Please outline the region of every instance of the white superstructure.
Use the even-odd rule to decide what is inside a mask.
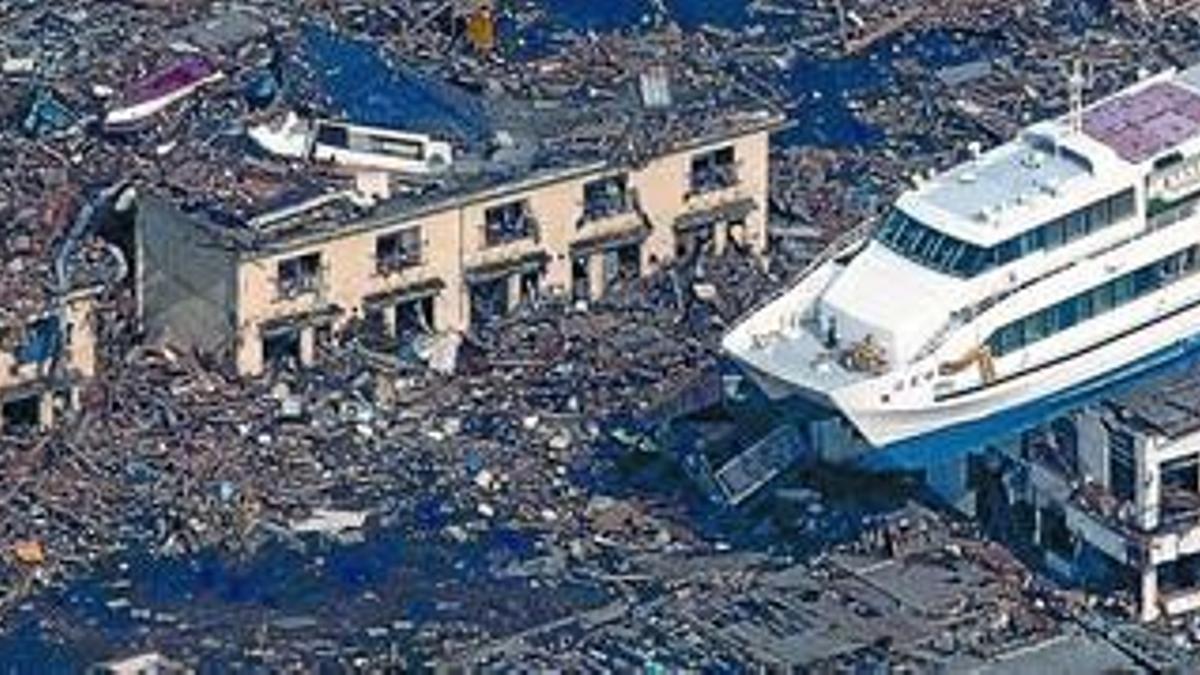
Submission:
[[[298,159],[308,159],[356,169],[370,169],[416,175],[431,175],[447,170],[453,162],[453,149],[449,142],[436,140],[428,135],[328,120],[306,121],[290,111],[286,116],[248,130],[248,135],[259,147],[276,156]]]
[[[775,399],[798,395],[838,408],[873,446],[880,447],[983,418],[1078,387],[1181,343],[1200,330],[1200,81],[1200,68],[1158,75],[1076,113],[1029,127],[1018,137],[902,194],[889,214],[869,228],[870,237],[858,237],[812,267],[794,286],[740,323],[725,338],[724,347]]]

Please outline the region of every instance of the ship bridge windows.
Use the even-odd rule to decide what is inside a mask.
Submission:
[[[1109,312],[1200,270],[1200,246],[1193,245],[1166,257],[1007,324],[995,331],[987,341],[991,354],[995,357],[1000,357],[1066,330],[1086,320]]]
[[[961,277],[969,277],[976,273],[984,258],[984,249],[976,245],[961,241],[938,231],[918,221],[897,208],[891,212],[876,235],[876,239],[895,252],[926,267]]]
[[[1052,250],[1129,218],[1135,211],[1135,196],[1132,187],[1108,197],[1101,199],[1038,227],[1027,230],[992,247],[982,247],[955,239],[920,222],[897,208],[890,213],[875,237],[893,251],[926,267],[959,277],[968,278],[998,266],[1003,266],[1039,251]]]

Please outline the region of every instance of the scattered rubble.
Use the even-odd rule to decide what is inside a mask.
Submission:
[[[48,433],[0,438],[0,539],[9,551],[0,568],[3,621],[16,622],[38,610],[37,599],[136,550],[165,561],[190,561],[216,550],[230,559],[311,546],[298,533],[362,533],[401,532],[424,568],[468,574],[459,551],[505,539],[524,555],[484,554],[486,568],[504,570],[502,583],[475,580],[483,594],[434,574],[439,593],[401,618],[371,589],[355,596],[354,615],[371,622],[350,638],[308,616],[218,616],[200,602],[188,622],[132,604],[124,575],[106,590],[104,610],[146,627],[136,640],[170,645],[172,659],[222,658],[282,669],[330,662],[363,668],[438,663],[605,672],[756,664],[765,668],[968,667],[1063,636],[1097,635],[1071,603],[966,526],[920,509],[862,527],[812,558],[741,551],[698,527],[679,502],[605,483],[606,472],[668,456],[648,423],[676,403],[682,385],[717,368],[716,340],[728,323],[780,286],[825,244],[874,213],[914,177],[1011,133],[1021,122],[1066,110],[1064,64],[1081,55],[1093,66],[1095,95],[1115,88],[1136,73],[1189,61],[1200,46],[1196,17],[1162,3],[1116,2],[1110,16],[1082,16],[1077,3],[812,1],[749,3],[744,25],[679,26],[658,2],[639,26],[616,31],[561,30],[537,43],[517,44],[547,18],[545,9],[523,2],[499,7],[502,28],[494,45],[483,14],[471,12],[472,39],[465,45],[451,3],[205,2],[0,3],[0,150],[7,159],[0,173],[0,324],[51,308],[71,286],[108,285],[98,324],[102,378],[82,389],[80,412]],[[368,332],[352,331],[325,345],[319,368],[242,381],[200,355],[139,343],[121,224],[126,184],[163,186],[193,209],[212,211],[217,199],[233,211],[209,213],[217,222],[238,224],[283,184],[347,182],[323,166],[246,155],[247,129],[277,131],[298,100],[307,118],[348,113],[314,94],[319,77],[296,54],[339,31],[383,45],[414,74],[432,70],[470,90],[532,101],[544,111],[593,110],[593,116],[554,115],[550,145],[575,154],[617,149],[632,156],[702,133],[717,117],[685,124],[661,110],[663,103],[712,110],[733,93],[790,108],[798,134],[772,151],[772,230],[776,254],[767,269],[737,253],[689,260],[583,309],[554,301],[526,309],[475,336],[436,338],[403,355]],[[795,529],[831,540],[827,496],[804,488],[778,492]],[[807,144],[830,115],[846,123],[848,141]],[[636,114],[607,104],[633,93],[655,104]],[[483,140],[523,162],[519,138]],[[58,631],[82,630],[51,611],[38,620]],[[948,69],[935,54],[940,48],[965,50]],[[643,114],[660,115],[667,125],[649,136]],[[665,67],[675,85],[666,92],[653,81]]]

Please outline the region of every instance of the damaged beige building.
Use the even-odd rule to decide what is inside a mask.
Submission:
[[[237,226],[217,223],[203,213],[183,209],[164,194],[149,189],[141,195],[137,226],[137,270],[141,316],[148,338],[227,356],[241,374],[254,375],[274,363],[312,363],[323,341],[357,318],[397,338],[423,332],[459,332],[508,312],[536,296],[554,295],[576,301],[595,300],[618,280],[639,277],[673,260],[705,250],[718,253],[733,245],[755,254],[766,248],[769,135],[785,122],[780,116],[765,112],[742,117],[723,131],[671,145],[636,161],[596,161],[527,172],[513,179],[418,194],[394,175],[358,170],[344,187],[265,210]]]
[[[77,404],[81,384],[95,375],[96,357],[95,309],[98,286],[71,291],[58,307],[31,314],[10,314],[0,321],[0,436],[18,436],[51,426],[62,411]]]

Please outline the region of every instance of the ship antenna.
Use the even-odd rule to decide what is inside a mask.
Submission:
[[[1082,129],[1083,91],[1083,79],[1081,69],[1080,62],[1077,58],[1074,62],[1071,74],[1068,80],[1070,91],[1070,125],[1073,133],[1079,133]]]
[[[1088,83],[1088,78],[1085,74],[1081,60],[1077,57],[1073,63],[1072,70],[1068,78],[1068,82],[1070,93],[1070,128],[1072,133],[1080,133],[1083,127],[1084,93]]]

